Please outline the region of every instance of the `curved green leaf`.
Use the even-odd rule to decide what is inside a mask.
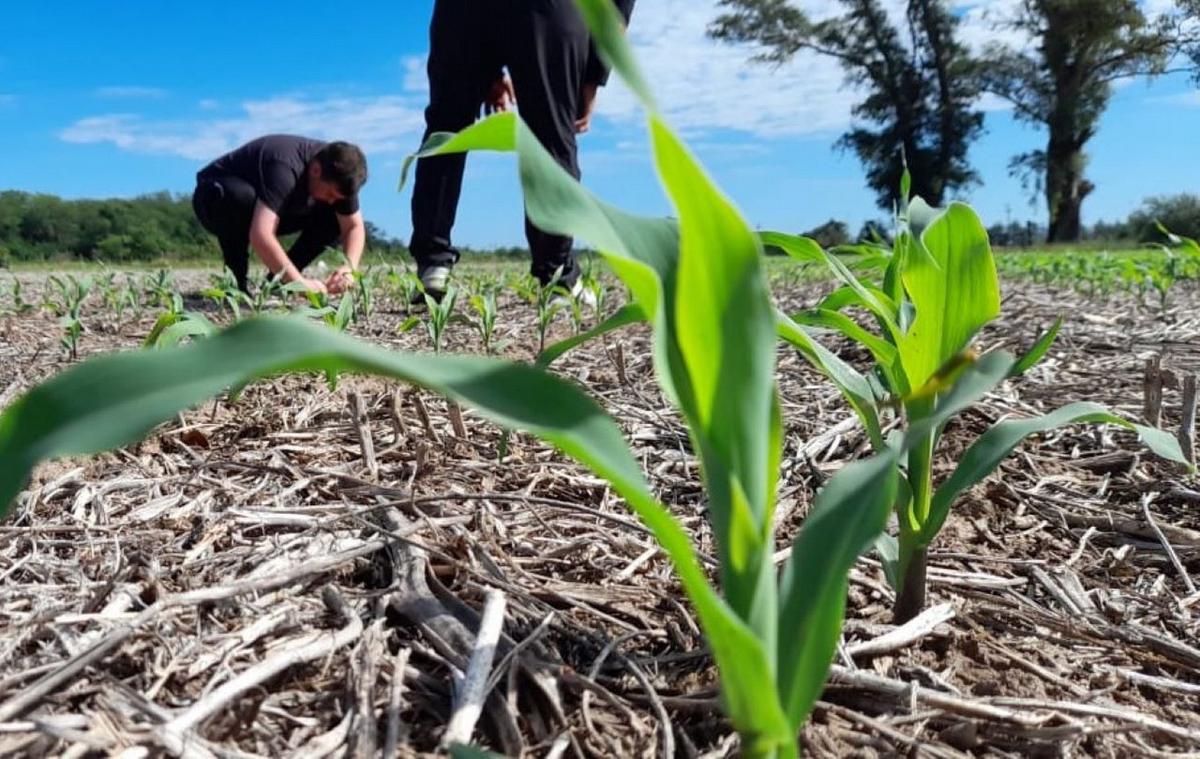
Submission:
[[[784,314],[778,313],[777,318],[777,329],[780,337],[797,349],[805,359],[834,383],[862,422],[876,451],[882,451],[885,445],[878,416],[876,396],[869,381],[855,369],[826,348],[817,340]]]
[[[819,308],[793,315],[792,319],[797,323],[806,326],[826,328],[840,333],[867,349],[879,365],[889,373],[898,359],[898,353],[894,345],[871,333],[840,311]]]
[[[963,203],[953,203],[924,230],[919,243],[911,246],[901,272],[905,289],[915,309],[915,317],[906,334],[897,342],[910,388],[920,387],[943,365],[966,347],[979,329],[999,314],[1000,302],[998,280],[986,231],[974,211]]]
[[[847,465],[832,478],[820,492],[795,543],[781,581],[780,637],[779,641],[780,689],[790,721],[801,725],[820,694],[840,636],[848,587],[848,574],[858,557],[870,548],[883,531],[897,494],[897,450],[889,450],[870,459]]]
[[[641,307],[637,304],[631,303],[624,306],[601,323],[589,330],[558,342],[545,349],[536,359],[535,365],[546,368],[559,358],[580,345],[586,344],[599,337],[629,325],[646,321],[646,317]]]
[[[1046,415],[1024,419],[1002,421],[995,424],[972,444],[962,456],[954,472],[934,493],[929,520],[921,532],[921,540],[925,545],[933,540],[944,523],[955,499],[965,490],[988,476],[1015,447],[1028,436],[1076,423],[1104,423],[1117,425],[1137,433],[1141,441],[1155,453],[1166,459],[1191,466],[1184,456],[1175,438],[1159,429],[1133,423],[1112,413],[1098,404],[1083,402],[1068,405]]]
[[[1039,362],[1043,358],[1055,341],[1063,323],[1063,317],[1059,316],[1051,328],[1040,337],[1025,355],[1021,357],[1013,368],[1011,376],[1018,376],[1023,374]]]
[[[775,232],[763,232],[760,236],[764,244],[777,247],[785,251],[788,255],[803,261],[824,260],[838,279],[853,291],[857,297],[859,303],[865,307],[879,320],[893,342],[898,342],[902,334],[896,321],[898,317],[897,304],[879,296],[882,292],[867,286],[837,257],[827,252],[810,238]],[[829,304],[822,304],[823,308],[830,308]]]

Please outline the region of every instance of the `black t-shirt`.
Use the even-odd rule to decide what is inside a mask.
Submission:
[[[307,217],[319,202],[309,196],[307,166],[327,143],[293,135],[268,135],[256,139],[220,157],[201,170],[196,177],[201,181],[232,175],[244,180],[254,188],[259,200],[283,219],[293,220]],[[359,210],[358,196],[350,196],[332,206],[339,215],[351,215]]]

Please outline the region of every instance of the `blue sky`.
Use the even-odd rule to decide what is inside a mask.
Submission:
[[[395,192],[401,158],[419,142],[425,98],[423,65],[432,0],[364,1],[339,8],[327,2],[197,4],[178,0],[105,4],[70,0],[52,5],[9,4],[0,49],[0,139],[7,148],[0,169],[0,188],[47,192],[69,197],[126,196],[163,189],[190,193],[195,170],[224,150],[264,132],[282,131],[358,141],[368,152],[373,177],[362,195],[365,215],[394,236],[408,237],[408,195]],[[747,51],[709,42],[702,33],[713,13],[709,0],[641,0],[630,33],[672,122],[682,130],[710,170],[755,226],[801,232],[833,216],[857,225],[880,214],[863,185],[857,161],[832,149],[856,97],[831,62],[807,57],[777,70],[746,64]],[[1195,166],[1200,120],[1200,92],[1182,75],[1153,82],[1130,81],[1119,89],[1092,145],[1089,175],[1098,188],[1085,204],[1085,221],[1122,218],[1148,195],[1200,191]],[[602,93],[597,122],[581,143],[585,182],[604,198],[648,212],[668,212],[647,159],[640,118],[629,94],[616,84]],[[511,158],[475,155],[470,161],[455,242],[482,247],[522,243],[519,191]],[[1043,216],[1005,170],[1010,155],[1040,146],[1045,137],[990,104],[986,134],[970,155],[985,183],[966,195],[988,222]],[[1014,0],[961,0],[969,41],[990,39],[986,14],[1002,12]],[[835,6],[834,0],[803,0],[818,15]]]

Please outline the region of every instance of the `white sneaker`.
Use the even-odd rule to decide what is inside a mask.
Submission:
[[[550,299],[550,308],[569,308],[574,302],[587,309],[595,310],[597,303],[596,296],[592,290],[584,286],[582,280],[577,280],[572,287],[569,295],[559,292]]]
[[[436,302],[440,303],[446,292],[451,271],[451,267],[443,266],[432,266],[419,274],[423,290],[415,293],[409,305],[418,310],[426,306],[426,294]]]
[[[449,277],[451,272],[451,268],[446,266],[432,266],[420,274],[420,278],[426,291],[432,293],[442,293],[446,292]]]

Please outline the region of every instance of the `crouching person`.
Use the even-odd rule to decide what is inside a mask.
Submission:
[[[302,282],[309,290],[337,294],[351,287],[366,241],[364,220],[359,209],[358,192],[367,179],[366,157],[358,147],[346,142],[323,142],[292,135],[269,135],[254,140],[216,159],[198,173],[192,206],[201,225],[217,237],[226,264],[246,292],[250,247],[270,272],[286,282]],[[349,264],[340,267],[324,281],[304,276],[303,269],[326,249],[340,241]],[[291,248],[285,251],[278,237],[300,233]]]

